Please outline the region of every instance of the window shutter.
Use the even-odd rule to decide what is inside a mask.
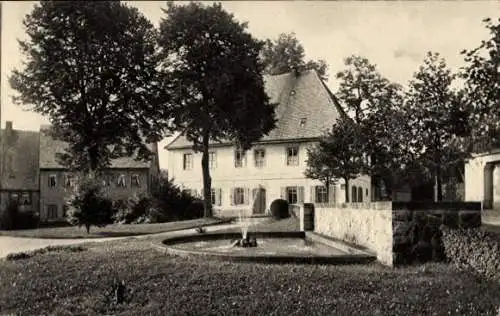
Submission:
[[[285,147],[284,154],[284,165],[287,166],[287,159],[288,153],[288,149],[289,148]]]
[[[256,197],[258,190],[259,189],[255,188],[252,190],[252,200],[255,200],[256,198]]]
[[[230,205],[235,205],[234,200],[234,194],[235,188],[231,188],[230,193]]]
[[[303,203],[304,201],[304,188],[303,186],[299,186],[297,189],[298,193],[298,201],[296,202],[300,203]]]
[[[218,201],[217,205],[221,206],[222,204],[222,189],[220,188],[218,189],[217,190],[217,203]]]
[[[281,191],[280,195],[281,199],[283,199],[287,200],[286,195],[286,187],[281,187]]]
[[[311,186],[310,189],[310,199],[309,199],[311,203],[313,203],[317,202],[315,196],[316,187],[315,186]]]
[[[244,191],[244,204],[247,205],[249,204],[250,200],[250,190],[249,188],[245,188]]]

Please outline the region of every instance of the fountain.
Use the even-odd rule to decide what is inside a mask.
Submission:
[[[242,215],[242,212],[240,210],[239,215],[239,221],[242,234],[242,238],[233,242],[232,246],[242,247],[244,248],[253,247],[257,247],[257,241],[255,236],[250,236],[250,235],[248,231],[251,224],[248,219],[244,219]],[[254,196],[254,204],[255,202],[256,196],[255,198]]]

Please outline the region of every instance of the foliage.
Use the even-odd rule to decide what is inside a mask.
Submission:
[[[363,172],[367,157],[364,151],[363,144],[363,137],[360,126],[348,118],[344,117],[337,120],[337,122],[330,131],[320,138],[319,142],[310,149],[308,149],[307,168],[305,172],[306,177],[323,181],[326,181],[326,175],[330,180],[343,179],[346,185],[345,198],[347,203],[349,200],[349,180],[357,178]]]
[[[456,168],[458,164],[463,164],[464,159],[468,157],[468,149],[466,139],[471,132],[466,118],[470,110],[464,104],[462,94],[452,90],[451,85],[455,77],[447,67],[443,58],[437,53],[428,52],[423,64],[414,75],[414,79],[409,84],[409,89],[406,99],[406,109],[411,129],[411,137],[414,141],[414,145],[418,154],[419,163],[423,166],[427,173],[437,180],[438,194],[437,198],[440,202],[443,197],[442,183],[443,175],[451,168]]]
[[[17,219],[19,213],[18,206],[17,202],[11,201],[4,210],[0,210],[0,229],[7,230],[11,230],[16,228],[16,217]]]
[[[376,66],[366,58],[360,56],[352,55],[344,60],[346,68],[336,74],[336,78],[340,81],[337,96],[344,105],[355,122],[359,125],[364,138],[363,148],[369,159],[363,169],[377,182],[381,180],[390,193],[399,176],[403,175],[413,160],[411,154],[411,139],[409,134],[406,114],[403,108],[402,86],[391,82],[380,74]]]
[[[114,222],[117,223],[127,224],[136,223],[142,217],[146,217],[152,203],[152,201],[149,197],[145,196],[139,196],[135,194],[126,200],[121,200],[113,202],[113,206],[115,213],[113,214]]]
[[[443,226],[443,236],[442,238],[447,258],[459,268],[475,270],[476,272],[499,282],[500,278],[500,240],[498,235],[493,233],[482,231],[478,229],[450,229]]]
[[[66,205],[68,206],[67,217],[68,222],[75,226],[84,226],[89,234],[91,226],[103,227],[113,222],[113,218],[114,211],[111,199],[105,193],[102,187],[102,182],[96,177],[88,177],[79,177],[73,191],[66,199]]]
[[[274,110],[264,89],[264,82],[262,77],[263,67],[258,57],[262,43],[251,36],[246,30],[248,24],[237,22],[233,15],[223,10],[220,4],[205,6],[199,3],[180,5],[168,1],[168,7],[165,11],[166,17],[161,20],[159,42],[163,59],[167,65],[165,69],[169,72],[169,85],[173,115],[173,121],[167,120],[175,129],[182,131],[189,141],[193,142],[194,151],[202,151],[202,161],[205,216],[211,216],[212,204],[210,200],[211,182],[209,167],[209,141],[232,140],[246,150],[264,135],[270,132],[275,125]]]
[[[314,68],[322,80],[327,81],[328,75],[327,77],[328,66],[325,61],[321,59],[317,61],[305,61],[305,53],[303,45],[297,40],[295,33],[281,33],[277,39],[273,40],[267,39],[261,52],[261,57],[264,64],[266,73],[273,75],[277,75],[290,72],[300,72]]]
[[[136,9],[116,1],[51,1],[39,3],[23,21],[28,39],[19,43],[26,60],[24,70],[15,69],[10,79],[11,86],[19,93],[14,99],[18,105],[31,104],[31,110],[50,118],[53,127],[50,132],[53,137],[68,143],[68,149],[57,157],[63,165],[82,171],[102,169],[109,165],[110,159],[137,154],[139,159],[147,159],[152,154],[143,141],[158,140],[160,130],[153,127],[156,112],[166,96],[159,87],[160,73],[156,71],[157,61],[155,53],[156,33],[152,24]]]
[[[281,199],[276,199],[271,203],[270,208],[271,214],[273,218],[278,219],[282,219],[290,217],[289,206],[289,204],[287,200]]]
[[[63,251],[70,252],[79,252],[88,250],[82,246],[78,245],[75,246],[71,245],[68,246],[65,245],[61,246],[49,246],[31,251],[25,252],[12,253],[6,256],[6,261],[12,261],[26,259],[30,258],[36,255],[53,252],[59,252]]]
[[[152,193],[152,208],[149,213],[153,212],[156,218],[163,218],[166,220],[180,220],[193,219],[201,217],[203,212],[199,210],[204,208],[203,207],[202,201],[190,195],[186,192],[181,190],[174,182],[174,179],[170,179],[161,177],[158,186]]]

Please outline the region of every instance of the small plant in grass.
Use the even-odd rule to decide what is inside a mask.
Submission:
[[[129,303],[132,298],[132,290],[126,286],[125,281],[123,280],[114,279],[112,284],[109,290],[105,294],[105,300],[108,305],[114,306],[125,303]]]
[[[74,189],[67,199],[66,204],[68,206],[67,217],[68,222],[73,225],[85,226],[87,233],[90,233],[90,227],[92,226],[103,227],[114,222],[112,217],[114,212],[112,202],[106,195],[102,187],[102,183],[97,178],[90,176],[78,178],[78,183],[76,184]]]

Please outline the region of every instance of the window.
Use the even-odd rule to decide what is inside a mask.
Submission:
[[[131,187],[140,187],[140,182],[139,175],[137,174],[132,174],[131,177]]]
[[[9,199],[10,197],[10,202],[14,202],[18,203],[19,201],[19,197],[18,193],[11,193]]]
[[[299,164],[298,155],[298,151],[299,151],[298,147],[294,146],[295,147],[288,147],[287,150],[286,154],[287,154],[286,158],[287,158],[286,162],[288,166],[296,166]]]
[[[241,205],[245,204],[245,189],[243,188],[234,188],[233,195],[233,204],[236,205]]]
[[[57,212],[58,210],[57,205],[53,204],[51,204],[47,206],[47,218],[50,219],[56,219],[57,217]]]
[[[215,169],[216,167],[216,153],[214,152],[209,152],[209,168],[211,169]]]
[[[65,187],[68,188],[72,187],[73,185],[73,175],[70,174],[66,174],[65,177]]]
[[[109,175],[103,175],[102,180],[103,186],[107,187],[111,186],[111,176]]]
[[[357,188],[356,186],[352,186],[351,195],[351,203],[353,203],[357,202]]]
[[[185,153],[183,157],[183,169],[186,170],[191,170],[193,166],[193,155],[190,153]]]
[[[21,199],[21,204],[24,205],[31,205],[31,197],[29,193],[27,192],[23,193],[22,192]]]
[[[216,205],[216,189],[212,188],[211,189],[211,201],[212,205]]]
[[[55,188],[57,184],[56,177],[56,175],[52,174],[53,175],[49,175],[48,182],[48,186],[51,188]]]
[[[287,187],[286,192],[286,198],[290,204],[296,204],[298,201],[298,192],[297,187]]]
[[[361,203],[362,201],[363,203],[363,189],[362,187],[358,187],[357,200],[357,202]]]
[[[255,167],[260,168],[264,167],[265,165],[265,149],[255,149],[254,151],[254,155]]]
[[[300,127],[305,127],[306,122],[306,118],[301,118],[300,123]]]
[[[125,176],[124,174],[120,174],[118,177],[117,182],[117,186],[120,187],[126,187],[126,181]]]
[[[366,189],[366,196],[369,196],[369,191],[370,190]]]
[[[239,149],[235,150],[235,167],[238,168],[244,167],[246,164],[246,156],[245,151],[241,150],[242,149]]]
[[[318,203],[328,203],[328,196],[327,187],[325,186],[316,186],[315,189],[315,202]]]

